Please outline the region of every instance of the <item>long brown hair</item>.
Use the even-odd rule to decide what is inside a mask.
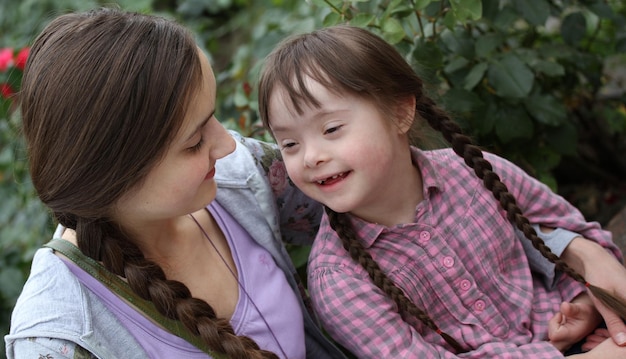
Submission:
[[[187,105],[203,78],[197,47],[189,31],[177,24],[164,18],[105,8],[88,12],[62,15],[53,20],[34,41],[25,70],[20,98],[24,133],[27,141],[32,180],[40,198],[50,209],[61,224],[76,231],[78,246],[84,254],[102,263],[108,270],[126,279],[131,288],[142,298],[152,301],[161,314],[182,322],[191,333],[200,337],[212,351],[234,358],[276,358],[274,354],[261,349],[250,338],[236,336],[228,320],[217,318],[212,307],[204,301],[192,297],[189,290],[183,283],[167,279],[161,267],[145,258],[130,234],[111,219],[114,204],[121,196],[142,183],[149,172],[158,162],[181,127]]]
[[[405,99],[411,97],[416,99],[415,114],[410,139],[415,144],[422,118],[434,129],[440,132],[451,145],[453,149],[475,173],[507,213],[507,217],[532,243],[541,254],[574,279],[588,286],[596,296],[626,319],[626,305],[622,299],[614,297],[602,289],[589,285],[581,275],[577,273],[551,251],[539,237],[518,206],[514,197],[493,170],[490,162],[484,158],[481,149],[472,143],[471,139],[462,133],[461,129],[425,92],[423,82],[395,48],[381,38],[362,28],[344,25],[338,25],[285,39],[266,59],[259,82],[259,113],[264,124],[269,130],[269,105],[274,89],[281,88],[297,112],[301,113],[303,104],[319,106],[318,102],[307,89],[305,78],[310,77],[333,91],[346,92],[375,102],[383,113],[393,114]],[[438,328],[433,320],[421,309],[416,306],[385,274],[359,241],[346,216],[326,208],[330,223],[341,239],[344,247],[353,259],[364,267],[375,284],[393,299],[404,319],[408,316],[413,316],[438,333],[459,353],[465,350],[459,343]]]

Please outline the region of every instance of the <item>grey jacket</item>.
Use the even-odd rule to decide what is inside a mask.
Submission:
[[[99,298],[85,288],[50,249],[45,248],[38,250],[33,260],[31,272],[13,311],[10,333],[5,337],[7,358],[24,357],[38,357],[45,348],[61,354],[61,348],[47,348],[44,338],[52,338],[74,342],[99,358],[146,358],[146,354],[125,328],[119,325],[113,314],[109,312]],[[303,293],[296,271],[282,241],[300,244],[310,243],[313,239],[321,216],[321,207],[307,198],[289,182],[275,147],[249,138],[244,138],[233,132],[238,144],[235,152],[216,163],[217,200],[249,233],[257,242],[269,251],[280,268],[284,271],[291,286],[297,294]],[[344,354],[323,335],[305,300],[299,294],[304,320],[306,339],[307,358],[345,358]],[[296,209],[300,220],[294,220]],[[311,226],[303,226],[302,218]],[[62,228],[58,228],[56,237]],[[35,341],[29,338],[40,338]]]

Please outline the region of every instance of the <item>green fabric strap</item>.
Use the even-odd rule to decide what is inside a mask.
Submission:
[[[51,239],[53,240],[43,245],[59,252],[71,260],[82,269],[98,280],[121,297],[131,303],[139,310],[167,330],[192,344],[216,359],[221,359],[226,357],[210,350],[198,337],[191,334],[179,321],[168,318],[158,312],[153,303],[140,297],[132,290],[128,284],[116,275],[108,271],[99,263],[93,259],[83,254],[78,248],[68,241],[60,239]]]

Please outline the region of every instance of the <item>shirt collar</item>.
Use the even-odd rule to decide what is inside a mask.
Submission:
[[[437,161],[439,151],[423,151],[415,147],[411,147],[411,155],[413,164],[418,166],[422,177],[423,189],[417,189],[423,191],[425,200],[427,200],[429,195],[436,191],[444,192],[445,186],[442,175],[449,171],[445,166],[446,161]],[[347,215],[357,235],[361,240],[365,248],[370,248],[382,233],[390,230],[390,228],[380,224],[368,222],[358,217],[348,214]]]

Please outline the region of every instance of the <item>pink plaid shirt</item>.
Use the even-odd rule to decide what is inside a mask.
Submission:
[[[492,194],[452,150],[422,151],[413,148],[413,161],[422,171],[424,200],[416,207],[415,222],[389,228],[351,217],[352,222],[364,245],[383,270],[408,296],[416,305],[425,310],[438,326],[471,351],[457,356],[441,337],[418,321],[416,329],[402,320],[392,300],[373,284],[365,270],[350,258],[325,216],[312,250],[308,270],[308,283],[314,306],[324,326],[335,339],[361,358],[556,358],[564,355],[546,341],[548,321],[558,309],[561,301],[569,301],[586,289],[565,275],[561,277],[554,290],[549,291],[540,279],[532,276],[527,258],[513,227]],[[621,254],[611,241],[611,234],[601,229],[598,224],[585,221],[581,213],[558,195],[511,163],[499,157],[486,153],[494,168],[514,196],[531,223],[564,228],[595,240],[621,258]]]

